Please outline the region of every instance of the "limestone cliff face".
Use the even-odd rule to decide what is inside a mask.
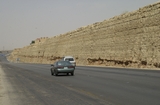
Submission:
[[[160,68],[160,3],[156,3],[139,9],[139,10],[128,13],[123,14],[119,16],[116,16],[108,20],[104,20],[104,21],[92,24],[67,33],[49,38],[46,39],[43,43],[35,44],[13,51],[11,55],[8,59],[13,61],[19,57],[21,62],[34,63],[52,63],[66,55],[70,55],[76,57],[77,64],[82,65],[99,65],[110,66],[133,67],[151,67]]]

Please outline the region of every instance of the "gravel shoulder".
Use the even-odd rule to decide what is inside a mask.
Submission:
[[[8,94],[7,90],[12,90],[11,85],[7,84],[9,83],[5,81],[7,81],[7,79],[3,70],[0,64],[0,105],[13,105],[12,101],[11,103],[10,100],[9,95],[13,95],[12,94]]]

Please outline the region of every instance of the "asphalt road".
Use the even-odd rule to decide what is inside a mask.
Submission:
[[[117,68],[95,67],[77,66],[75,72],[75,76],[67,76],[64,74],[57,76],[51,76],[50,69],[51,66],[47,64],[31,64],[15,63],[11,63],[6,60],[4,56],[0,56],[0,65],[3,72],[2,77],[2,82],[4,85],[2,90],[5,90],[2,95],[0,91],[0,100],[3,100],[4,103],[4,97],[7,97],[8,101],[8,105],[160,105],[160,70],[149,70],[127,69]],[[1,91],[1,87],[0,90]]]

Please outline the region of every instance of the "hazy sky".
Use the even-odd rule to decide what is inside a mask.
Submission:
[[[0,0],[0,50],[11,50],[15,48],[21,48],[30,44],[32,40],[35,40],[36,38],[45,37],[52,37],[56,35],[63,34],[69,31],[72,31],[83,26],[85,26],[111,18],[114,16],[119,15],[127,11],[129,12],[131,11],[138,10],[138,9],[147,5],[152,4],[158,1],[159,0]]]

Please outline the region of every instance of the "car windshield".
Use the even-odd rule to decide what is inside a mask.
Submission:
[[[62,62],[58,62],[57,65],[60,66],[66,66],[71,65],[71,63],[67,61],[60,61]]]
[[[72,58],[66,58],[65,61],[74,61],[74,59]]]

